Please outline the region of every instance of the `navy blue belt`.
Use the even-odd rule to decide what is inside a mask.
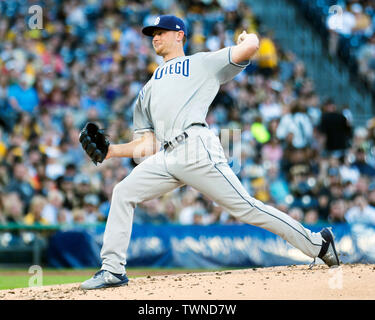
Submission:
[[[166,150],[169,148],[173,149],[179,144],[186,140],[188,138],[188,134],[184,131],[183,133],[177,136],[171,140],[164,143],[163,146],[164,150]],[[201,123],[194,123],[190,125],[186,128],[186,129],[192,126],[198,125],[201,126],[206,126],[205,124]]]
[[[173,149],[179,144],[185,140],[187,137],[188,139],[188,134],[185,132],[183,132],[183,133],[177,136],[173,139],[167,142],[165,142],[163,146],[164,150],[167,150],[169,148]]]

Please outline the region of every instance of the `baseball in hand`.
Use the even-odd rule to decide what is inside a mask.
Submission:
[[[240,44],[245,38],[247,34],[248,33],[244,30],[238,37],[237,42],[237,44]]]
[[[241,43],[246,39],[250,42],[255,46],[258,48],[259,48],[259,40],[258,36],[254,33],[249,33],[249,34],[244,30],[238,37],[237,41],[237,45]]]

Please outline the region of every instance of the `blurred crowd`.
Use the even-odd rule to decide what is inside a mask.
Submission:
[[[331,32],[330,43],[330,49],[332,53],[337,54],[338,46],[338,38],[336,34],[343,36],[350,40],[352,43],[353,50],[352,54],[358,66],[358,72],[368,83],[375,90],[375,4],[373,1],[357,0],[347,0],[339,2],[343,9],[342,14],[330,15],[327,19],[327,26]]]
[[[351,70],[357,72],[364,81],[367,87],[375,91],[375,2],[371,0],[324,0],[320,1],[294,0],[303,5],[305,10],[307,10],[312,22],[316,25],[320,24],[326,28],[328,33],[328,48],[329,52],[332,57],[341,57]]]
[[[209,111],[207,122],[220,137],[222,129],[230,129],[230,139],[222,139],[230,165],[251,195],[282,210],[304,224],[366,222],[375,223],[375,117],[362,127],[354,127],[349,106],[338,106],[330,99],[322,100],[316,92],[312,80],[307,76],[304,64],[291,52],[282,50],[252,13],[251,8],[240,1],[209,0],[205,1],[144,0],[140,1],[112,0],[63,1],[53,0],[40,1],[43,11],[43,29],[29,29],[27,22],[29,1],[0,1],[0,109],[0,225],[12,222],[43,225],[102,222],[107,219],[113,186],[126,177],[136,165],[132,159],[111,159],[95,167],[84,153],[78,141],[79,132],[87,121],[95,121],[105,128],[112,143],[123,143],[132,140],[132,117],[135,99],[161,60],[153,51],[150,39],[141,35],[141,26],[152,23],[159,14],[174,14],[183,18],[190,33],[185,48],[186,54],[218,49],[235,44],[238,35],[244,30],[257,33],[261,36],[260,49],[252,63],[232,81],[222,86]],[[156,199],[146,201],[135,208],[134,223],[173,223],[188,224],[239,223],[219,206],[192,188],[185,186]]]

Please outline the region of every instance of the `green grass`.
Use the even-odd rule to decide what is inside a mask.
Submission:
[[[97,271],[93,269],[77,270],[68,269],[64,270],[42,269],[42,279],[41,283],[43,286],[50,285],[73,283],[77,282],[81,282],[85,280]],[[36,285],[35,273],[28,273],[28,270],[24,269],[0,269],[0,290],[8,289],[21,288],[29,287],[29,281],[32,285]]]
[[[7,277],[0,276],[0,290],[8,289],[21,288],[29,287],[30,276],[5,276]],[[43,277],[42,285],[48,285],[65,284],[70,283],[81,282],[87,279],[87,277],[81,276],[49,276],[47,275]]]
[[[85,281],[98,271],[97,269],[56,269],[42,268],[43,275],[42,280],[42,286],[61,284],[77,283]],[[37,283],[33,280],[36,273],[28,273],[28,269],[0,269],[0,290],[3,290],[29,287],[29,282],[30,280],[32,285]],[[198,269],[170,268],[136,268],[128,267],[127,271],[129,278],[152,276],[159,273],[177,273],[200,272],[222,271],[230,269],[228,268],[212,269]],[[237,268],[230,268],[232,270]]]

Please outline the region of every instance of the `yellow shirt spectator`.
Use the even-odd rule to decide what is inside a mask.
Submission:
[[[40,224],[44,225],[48,225],[49,223],[46,219],[42,218],[41,217],[38,221],[36,218],[34,214],[32,213],[28,213],[24,218],[24,223],[28,225],[32,225],[37,223]]]
[[[6,153],[7,149],[5,143],[4,144],[1,140],[0,142],[0,160],[3,159]]]
[[[261,177],[254,179],[251,184],[254,190],[254,197],[259,200],[263,202],[267,202],[270,200],[270,196],[268,191],[266,182],[264,178],[262,177]]]
[[[260,68],[273,68],[277,67],[278,61],[276,46],[270,38],[264,37],[265,38],[261,38],[258,52],[257,54],[258,64]]]
[[[28,225],[36,224],[36,223],[44,225],[48,225],[48,221],[46,219],[42,217],[42,211],[44,207],[47,203],[47,199],[42,196],[36,195],[38,196],[34,196],[31,202],[30,211],[24,218],[24,223]]]
[[[121,30],[116,28],[116,29],[111,30],[111,37],[112,41],[117,42],[119,42],[121,37]]]

